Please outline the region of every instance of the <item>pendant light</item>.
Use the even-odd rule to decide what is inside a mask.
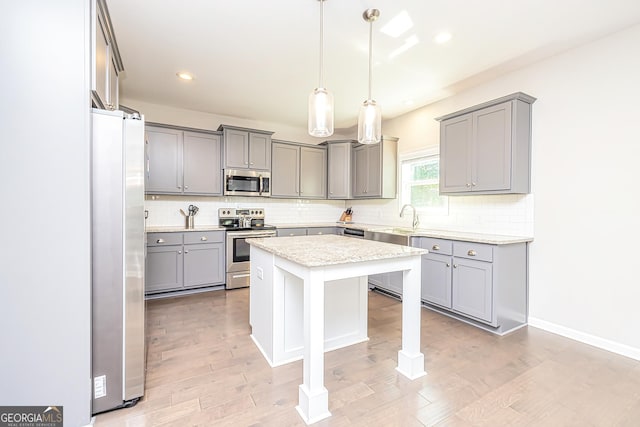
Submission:
[[[323,77],[323,34],[324,4],[325,0],[316,0],[320,2],[320,43],[319,66],[319,86],[313,90],[309,97],[308,112],[308,131],[311,136],[320,137],[324,137],[331,136],[334,131],[334,105],[333,96],[324,86]]]
[[[371,96],[372,78],[372,30],[373,22],[378,19],[380,15],[380,11],[376,9],[366,9],[363,14],[363,19],[370,24],[369,33],[369,76],[368,99],[361,105],[358,120],[358,141],[362,144],[372,144],[379,143],[381,139],[381,108]]]

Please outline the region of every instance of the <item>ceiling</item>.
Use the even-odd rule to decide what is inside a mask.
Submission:
[[[367,98],[368,76],[368,25],[361,15],[368,8],[380,9],[380,18],[373,25],[373,80],[372,97],[381,105],[384,119],[390,119],[505,72],[633,25],[640,22],[640,0],[438,0],[326,0],[324,4],[325,17],[324,60],[325,87],[335,95],[335,132],[350,131],[356,125],[359,106]],[[106,0],[125,69],[120,81],[120,97],[186,109],[306,128],[308,94],[319,84],[319,29],[320,3],[316,0],[187,0]],[[397,38],[379,32],[381,28],[402,11],[406,11],[414,26]],[[452,40],[438,45],[432,40],[441,31],[451,32]],[[175,73],[186,70],[196,75],[193,81],[178,80]],[[411,37],[418,43],[400,53],[396,53]]]

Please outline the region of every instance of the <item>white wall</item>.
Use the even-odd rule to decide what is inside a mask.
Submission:
[[[0,405],[63,405],[65,426],[88,425],[91,411],[90,352],[90,247],[89,56],[89,2],[85,0],[61,0],[54,2],[23,0],[16,2],[3,2],[0,17],[0,55],[2,66],[0,117],[2,133],[0,161],[0,192],[3,202],[0,219],[3,225],[0,273]]]
[[[637,245],[640,240],[640,200],[636,175],[640,158],[640,146],[637,123],[640,116],[640,56],[635,53],[640,42],[640,25],[626,30],[521,69],[396,119],[384,123],[384,133],[399,137],[401,151],[412,151],[436,143],[439,133],[435,117],[521,90],[538,98],[533,107],[532,195],[525,197],[525,222],[533,208],[535,240],[530,246],[530,320],[532,324],[640,359],[640,311],[637,307],[640,300],[640,286],[635,272]],[[479,202],[476,196],[456,198],[456,203],[471,206]],[[484,196],[481,200],[508,197],[514,196]]]
[[[217,130],[219,125],[223,124],[275,132],[272,137],[281,140],[312,144],[318,144],[326,140],[336,140],[349,139],[345,136],[337,133],[328,138],[318,138],[312,137],[306,132],[306,122],[297,128],[276,123],[250,120],[183,109],[150,103],[139,100],[123,98],[120,103],[143,113],[146,121],[210,130]]]

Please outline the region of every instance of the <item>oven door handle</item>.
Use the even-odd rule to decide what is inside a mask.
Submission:
[[[274,233],[266,233],[244,232],[227,232],[227,237],[233,237],[231,238],[242,237],[258,238],[269,237],[274,237],[277,235]]]

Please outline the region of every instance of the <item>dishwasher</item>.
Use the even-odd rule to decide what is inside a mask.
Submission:
[[[402,282],[403,280],[402,271],[394,272],[371,275],[368,276],[368,283],[369,289],[391,297],[395,299],[402,300]],[[348,237],[380,241],[385,241],[376,235],[361,229],[345,227],[343,235]]]

